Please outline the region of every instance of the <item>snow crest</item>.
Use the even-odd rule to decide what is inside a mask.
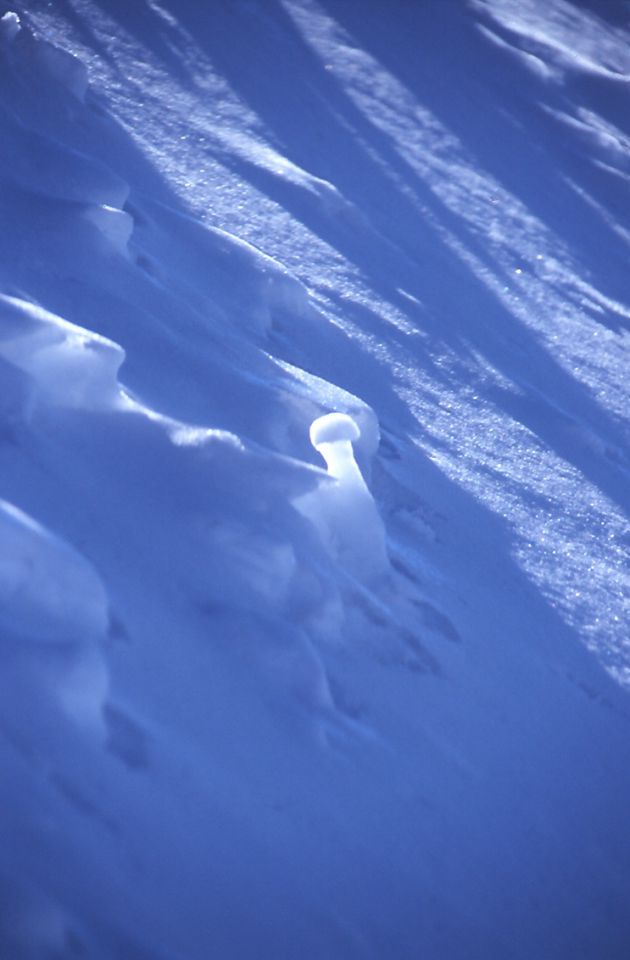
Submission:
[[[35,394],[41,400],[62,406],[94,410],[114,409],[122,403],[117,377],[118,370],[124,359],[124,351],[116,344],[104,337],[88,331],[36,306],[12,297],[0,296],[0,356],[32,378]]]

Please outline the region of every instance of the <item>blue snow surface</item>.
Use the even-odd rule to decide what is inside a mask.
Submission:
[[[25,0],[0,10],[0,955],[9,960],[625,960],[630,954],[629,394],[630,390],[630,3],[616,0]]]

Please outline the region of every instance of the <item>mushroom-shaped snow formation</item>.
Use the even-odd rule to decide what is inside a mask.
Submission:
[[[373,581],[387,572],[389,567],[385,542],[385,530],[374,501],[354,457],[353,442],[359,439],[360,431],[355,421],[348,414],[332,413],[316,419],[310,427],[310,441],[326,461],[329,476],[336,481],[333,485],[323,487],[297,504],[299,510],[314,523],[327,547],[341,565],[360,580],[368,582]]]
[[[19,16],[14,12],[6,12],[0,19],[0,38],[3,38],[10,42],[12,41],[19,32],[21,28],[21,24]]]
[[[310,430],[310,437],[312,445],[318,450],[326,462],[329,474],[339,479],[346,475],[356,473],[363,484],[360,472],[355,460],[352,445],[360,436],[360,430],[355,421],[348,414],[332,413],[316,419],[312,424]]]
[[[359,439],[360,435],[359,427],[353,418],[346,414],[340,413],[331,413],[315,419],[312,424],[310,430],[310,438],[314,447],[318,448],[324,444],[336,443],[340,441],[348,441],[353,442]]]

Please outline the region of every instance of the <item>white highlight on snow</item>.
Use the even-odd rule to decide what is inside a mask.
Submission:
[[[348,455],[355,469],[357,470],[352,449],[352,443],[360,438],[360,431],[355,421],[348,414],[332,413],[316,419],[312,424],[309,433],[312,444],[321,454],[325,460],[331,475],[338,477],[347,470]]]
[[[37,398],[56,405],[92,410],[117,409],[123,405],[123,395],[117,380],[117,372],[126,355],[120,346],[100,335],[86,330],[34,305],[12,297],[0,296],[0,356],[32,377]]]
[[[217,429],[197,427],[172,421],[152,411],[147,411],[151,418],[164,423],[168,428],[171,439],[176,446],[189,447],[201,447],[214,441],[218,441],[228,445],[235,450],[241,451],[245,449],[242,440],[236,435],[228,431]]]
[[[335,215],[346,212],[356,212],[349,201],[345,198],[334,184],[312,174],[264,143],[252,143],[251,138],[236,137],[232,133],[232,141],[239,151],[255,163],[286,182],[298,187],[318,201],[326,214]]]
[[[19,32],[21,29],[21,24],[19,16],[14,12],[9,11],[0,18],[0,37],[4,40],[11,42]]]
[[[294,505],[313,522],[326,546],[343,568],[362,581],[371,582],[386,574],[389,568],[384,526],[374,501],[354,457],[353,445],[360,437],[359,427],[351,417],[342,413],[331,413],[318,418],[311,424],[310,437],[312,444],[325,460],[330,478],[335,482],[331,485],[323,485],[316,491],[297,500]]]

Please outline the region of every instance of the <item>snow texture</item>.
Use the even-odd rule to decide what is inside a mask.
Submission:
[[[106,595],[101,581],[87,562],[69,546],[11,504],[1,501],[0,506],[0,587],[1,623],[3,631],[40,642],[87,641],[104,637],[108,621]]]
[[[630,940],[629,724],[630,658],[628,287],[630,150],[628,4],[611,0],[390,0],[249,0],[206,4],[190,0],[32,0],[0,11],[0,956],[4,960],[295,960],[627,960]]]

